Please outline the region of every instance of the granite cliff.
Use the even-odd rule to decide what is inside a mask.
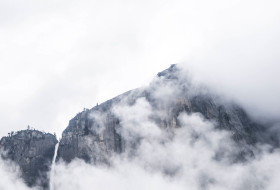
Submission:
[[[265,129],[265,127],[253,121],[240,106],[231,102],[225,102],[215,95],[206,90],[202,90],[192,85],[190,81],[182,76],[181,70],[176,65],[172,65],[171,67],[157,75],[157,79],[151,83],[148,87],[133,90],[125,93],[115,98],[105,102],[90,109],[86,109],[82,112],[78,114],[70,121],[68,126],[64,131],[59,145],[57,158],[69,162],[75,158],[79,158],[92,163],[108,163],[111,155],[121,153],[134,142],[126,143],[126,139],[122,138],[121,125],[121,120],[113,113],[114,106],[121,104],[126,104],[133,105],[138,99],[143,98],[149,102],[153,108],[155,112],[165,112],[160,115],[155,114],[152,119],[162,128],[171,131],[180,126],[178,119],[181,112],[192,113],[199,113],[206,119],[215,122],[218,129],[231,131],[232,137],[242,148],[234,160],[245,160],[253,155],[254,144],[258,142],[264,142],[262,135]],[[157,97],[158,91],[162,91],[162,88],[171,88],[173,91],[170,98],[162,97]]]
[[[22,172],[21,176],[24,180],[28,186],[40,185],[44,189],[48,189],[49,180],[48,173],[50,169],[50,165],[54,154],[54,148],[56,143],[58,142],[55,136],[49,133],[45,133],[35,130],[24,130],[9,134],[7,137],[3,137],[0,142],[0,147],[2,150],[2,158],[10,160],[18,164]]]

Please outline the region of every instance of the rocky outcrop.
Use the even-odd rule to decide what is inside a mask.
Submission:
[[[21,175],[24,180],[28,186],[33,186],[38,185],[44,189],[48,189],[49,180],[48,173],[50,169],[56,143],[58,142],[55,136],[49,133],[45,133],[35,130],[24,130],[13,133],[8,136],[1,139],[0,144],[1,154],[2,158],[11,160],[18,164],[21,170]]]
[[[75,158],[81,158],[87,162],[98,163],[107,163],[111,155],[115,153],[122,153],[127,147],[125,140],[122,136],[120,130],[122,126],[120,120],[112,111],[112,107],[120,103],[124,103],[132,105],[140,98],[145,98],[156,112],[164,112],[164,116],[154,114],[153,119],[161,128],[171,130],[181,126],[177,117],[183,112],[190,113],[200,113],[204,118],[215,122],[218,129],[231,131],[232,137],[243,149],[238,156],[238,160],[244,160],[246,156],[253,156],[252,148],[256,142],[262,142],[262,134],[264,127],[253,122],[242,108],[234,103],[224,102],[218,97],[205,90],[199,90],[191,84],[188,80],[181,76],[180,69],[174,65],[162,72],[158,73],[156,81],[152,82],[150,86],[146,88],[132,90],[97,106],[89,110],[88,109],[78,114],[70,121],[68,126],[63,133],[58,151],[58,155],[57,159],[62,159],[68,163]],[[175,95],[173,95],[169,98],[156,96],[157,92],[166,86],[176,89]]]
[[[103,164],[104,163],[108,163],[108,158],[114,153],[121,153],[124,148],[124,144],[123,140],[118,132],[120,126],[119,121],[110,110],[113,104],[120,101],[122,97],[117,97],[91,109],[92,110],[85,110],[77,115],[72,119],[70,121],[68,126],[62,134],[62,137],[60,141],[58,150],[57,159],[62,159],[67,162],[69,162],[75,158],[81,158],[87,162]]]

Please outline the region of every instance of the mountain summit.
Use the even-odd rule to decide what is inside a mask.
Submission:
[[[253,148],[255,143],[263,141],[261,133],[266,129],[263,126],[252,121],[241,107],[236,104],[225,102],[205,89],[201,90],[199,86],[193,86],[183,72],[175,65],[171,65],[171,67],[157,74],[157,78],[147,87],[130,91],[105,102],[89,110],[85,110],[77,115],[70,121],[68,126],[63,132],[58,151],[58,159],[62,159],[69,162],[75,158],[81,158],[87,162],[96,163],[107,163],[112,154],[124,152],[129,146],[122,134],[122,122],[115,112],[115,106],[122,105],[134,105],[140,99],[145,99],[150,105],[154,112],[151,119],[161,128],[170,131],[176,130],[181,125],[178,118],[182,112],[189,113],[198,113],[208,120],[215,121],[217,129],[231,131],[232,137],[243,148],[239,153],[235,159],[245,160],[248,155],[253,155]]]

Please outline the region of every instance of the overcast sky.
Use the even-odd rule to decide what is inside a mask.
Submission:
[[[45,0],[41,1],[31,0],[0,0],[0,112],[0,136],[6,135],[9,131],[23,129],[29,125],[38,129],[60,134],[67,125],[69,120],[85,107],[90,108],[125,91],[145,85],[160,71],[175,63],[179,63],[189,70],[193,77],[209,84],[219,91],[233,97],[250,109],[274,119],[280,118],[280,82],[279,78],[280,26],[279,1],[261,1],[257,0],[229,1],[216,0],[212,1],[200,0],[195,1],[157,0],[118,0],[91,1],[83,0]]]

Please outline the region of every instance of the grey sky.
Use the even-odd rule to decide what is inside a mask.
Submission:
[[[205,0],[191,1],[147,0],[131,1],[125,0],[89,1],[63,0],[58,2],[54,0],[45,1],[25,0],[1,0],[0,5],[0,113],[0,119],[1,123],[0,136],[6,135],[9,131],[23,129],[29,124],[33,127],[47,131],[60,133],[67,126],[68,122],[74,115],[85,107],[93,107],[97,102],[101,102],[113,97],[125,91],[147,84],[156,73],[175,63],[181,63],[192,73],[196,79],[204,81],[218,90],[237,99],[249,108],[254,108],[259,113],[276,118],[280,118],[280,102],[278,96],[280,92],[280,83],[278,77],[279,67],[279,49],[280,17],[278,1],[240,1],[228,2],[216,0],[210,2]]]

